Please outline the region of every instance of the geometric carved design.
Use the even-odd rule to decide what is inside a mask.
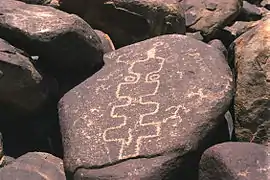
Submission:
[[[160,131],[162,120],[158,122],[149,120],[149,116],[155,115],[159,110],[159,103],[157,102],[151,101],[151,97],[157,94],[160,84],[160,77],[159,73],[164,65],[165,59],[160,57],[155,57],[155,47],[147,52],[147,59],[139,60],[133,62],[128,69],[128,76],[125,76],[124,81],[118,84],[116,92],[116,98],[121,102],[125,101],[126,103],[113,106],[111,110],[110,115],[116,122],[120,122],[117,126],[111,127],[105,130],[103,134],[103,138],[105,142],[117,142],[121,144],[119,155],[119,159],[134,157],[139,154],[141,143],[143,139],[157,137],[160,135]]]

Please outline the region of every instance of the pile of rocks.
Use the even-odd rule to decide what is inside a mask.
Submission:
[[[131,1],[117,0],[0,0],[0,180],[14,179],[29,180],[44,179],[57,180],[72,179],[129,180],[142,179],[146,180],[177,179],[200,180],[265,180],[270,179],[270,16],[270,2],[266,0],[215,0],[163,0],[135,0]]]

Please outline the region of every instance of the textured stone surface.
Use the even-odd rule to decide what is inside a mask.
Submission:
[[[55,87],[51,87],[54,83],[47,79],[36,69],[31,61],[31,58],[26,55],[23,51],[12,46],[9,43],[2,39],[0,39],[0,107],[3,106],[2,108],[7,108],[4,106],[7,106],[14,109],[12,113],[15,113],[15,108],[19,111],[33,112],[38,108],[42,107],[49,98],[50,92]],[[0,119],[0,121],[3,120],[5,119]]]
[[[203,155],[201,159],[200,166],[200,176],[199,180],[215,180],[219,179],[226,180],[268,180],[270,176],[270,151],[269,147],[266,147],[252,143],[229,142],[216,145],[206,150]]]
[[[235,23],[230,26],[225,27],[225,29],[229,31],[236,37],[238,37],[249,30],[254,27],[260,23],[260,21],[247,21],[249,22],[243,21],[236,21]]]
[[[213,39],[215,40],[210,40],[212,41],[208,42],[208,44],[217,49],[224,55],[227,60],[228,54],[228,52],[226,48],[223,43],[219,40],[217,39]]]
[[[245,33],[235,40],[234,45],[231,50],[234,51],[237,89],[236,93],[235,102],[236,133],[239,140],[250,141],[266,144],[268,144],[270,137],[270,62],[270,19],[263,21],[258,25]]]
[[[65,169],[70,173],[75,173],[78,168],[95,169],[116,164],[131,158],[155,157],[173,152],[177,153],[179,157],[183,154],[196,150],[205,148],[206,136],[224,122],[224,115],[230,103],[232,95],[232,79],[230,70],[224,57],[219,51],[204,43],[189,37],[181,35],[164,35],[121,48],[105,55],[105,62],[112,62],[107,64],[97,73],[67,93],[59,102],[60,125],[63,138]],[[166,173],[171,174],[175,166],[166,167]],[[173,165],[177,160],[177,156],[170,161]]]
[[[149,1],[141,0],[113,0],[91,1],[79,0],[75,1],[69,0],[62,0],[60,3],[60,7],[66,11],[78,14],[95,28],[101,30],[106,33],[109,34],[114,43],[117,48],[152,37],[164,34],[174,33],[178,33],[182,34],[185,33],[185,28],[184,11],[178,0],[153,0]]]
[[[185,6],[186,21],[186,25],[188,29],[188,31],[201,31],[204,36],[210,37],[215,35],[217,29],[222,28],[233,21],[234,19],[239,13],[242,6],[242,0],[204,0],[200,1],[196,0],[184,0],[186,1],[182,1],[184,8]]]
[[[41,179],[48,180],[63,180],[67,179],[65,177],[62,160],[52,155],[47,153],[37,152],[31,152],[22,156],[17,159],[12,163],[0,169],[0,180],[18,180],[16,179],[25,180],[37,180]]]
[[[48,6],[32,5],[17,1],[11,0],[0,0],[0,10],[1,14],[0,19],[0,31],[1,37],[17,47],[23,49],[32,56],[40,56],[37,62],[41,68],[60,79],[59,76],[63,79],[69,79],[70,82],[74,81],[78,81],[93,74],[99,68],[103,65],[102,56],[103,56],[102,47],[100,40],[92,28],[87,23],[77,16],[69,14]],[[78,76],[78,80],[74,80],[72,76]]]
[[[95,30],[96,33],[99,37],[102,43],[102,45],[104,53],[107,53],[111,51],[115,50],[114,44],[113,43],[109,36],[103,32],[99,30]]]
[[[237,20],[246,21],[251,21],[258,20],[262,18],[262,13],[260,9],[260,8],[255,5],[248,3],[250,2],[244,1],[243,2],[243,6],[237,18]]]

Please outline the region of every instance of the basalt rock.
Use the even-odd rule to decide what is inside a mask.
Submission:
[[[95,179],[103,177],[105,179],[156,179],[177,179],[185,177],[190,180],[196,176],[196,166],[203,150],[215,142],[220,135],[220,126],[225,124],[224,115],[228,109],[231,102],[233,89],[231,72],[224,56],[216,49],[198,40],[182,35],[163,35],[121,48],[115,51],[105,54],[104,61],[108,63],[97,73],[67,93],[59,102],[59,110],[60,124],[63,140],[65,169],[69,178],[86,179]],[[228,127],[224,126],[223,130],[228,137]]]
[[[269,165],[270,153],[269,148],[264,146],[252,143],[228,142],[226,143],[218,144],[206,150],[203,155],[200,162],[200,176],[199,180],[216,180],[220,179],[225,180],[268,180],[270,173],[270,163]]]
[[[117,48],[150,38],[156,36],[164,34],[176,33],[185,34],[185,26],[184,11],[178,0],[150,0],[152,1],[138,0],[129,1],[125,0],[113,0],[91,1],[79,0],[75,1],[69,0],[62,0],[60,3],[60,8],[66,11],[77,14],[89,23],[93,27],[109,34]]]
[[[21,50],[11,45],[6,41],[0,38],[0,108],[1,106],[0,114],[7,114],[6,109],[10,109],[12,114],[16,114],[17,111],[20,114],[31,113],[42,107],[50,98],[50,96],[53,91],[53,89],[57,88],[57,84],[52,78],[48,78],[42,74],[37,70],[32,62],[33,60],[26,54]],[[0,121],[2,121],[6,118],[1,117]]]
[[[4,179],[13,180],[18,180],[16,179],[25,180],[35,180],[39,179],[54,180],[63,180],[67,179],[65,177],[62,160],[47,153],[37,152],[31,152],[22,156],[17,159],[12,163],[0,169],[0,180],[6,180]]]
[[[63,12],[52,7],[28,4],[13,0],[0,0],[0,36],[15,46],[24,50],[30,55],[39,57],[37,63],[42,70],[56,77],[59,81],[60,85],[67,82],[71,84],[69,87],[73,86],[80,82],[94,73],[103,65],[103,55],[101,41],[94,31],[87,23],[77,16]]]
[[[233,21],[237,16],[240,12],[242,5],[242,0],[225,0],[227,1],[221,0],[204,0],[200,1],[196,0],[184,0],[186,1],[182,1],[184,8],[185,6],[186,21],[187,31],[190,32],[194,32],[199,31],[201,32],[203,36],[207,37],[208,39],[214,36],[217,30],[220,29],[233,22]]]
[[[270,20],[268,19],[259,24],[236,39],[234,43],[231,47],[231,51],[234,52],[236,77],[237,88],[235,100],[236,133],[238,139],[242,141],[250,141],[264,144],[268,144],[270,140],[270,68]]]

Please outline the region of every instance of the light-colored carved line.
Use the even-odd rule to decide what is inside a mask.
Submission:
[[[142,104],[155,104],[157,107],[155,111],[141,115],[140,114],[139,122],[140,126],[144,126],[153,125],[157,127],[157,135],[140,136],[137,138],[136,143],[136,147],[135,154],[127,156],[123,156],[123,152],[125,144],[129,144],[131,143],[133,139],[131,133],[132,130],[130,128],[128,133],[129,135],[128,140],[126,143],[124,138],[114,139],[107,139],[106,137],[107,131],[115,129],[118,129],[126,125],[127,121],[127,117],[124,115],[120,116],[114,113],[115,109],[118,108],[129,106],[132,102],[132,98],[128,96],[120,96],[120,92],[121,88],[122,85],[133,84],[135,84],[140,80],[141,74],[133,72],[133,68],[136,63],[144,62],[149,60],[150,58],[154,58],[159,59],[155,57],[156,50],[155,47],[154,47],[147,52],[147,58],[143,60],[133,62],[129,68],[128,69],[128,73],[131,74],[136,75],[137,77],[136,81],[133,82],[129,82],[119,83],[117,87],[116,93],[116,97],[118,100],[124,98],[128,100],[127,104],[113,106],[110,114],[112,118],[123,118],[124,122],[118,126],[114,127],[111,127],[105,130],[103,134],[103,138],[105,142],[109,142],[116,141],[121,142],[121,148],[119,154],[119,159],[138,155],[139,153],[141,142],[142,139],[154,137],[158,136],[160,134],[160,130],[161,122],[143,123],[142,122],[144,117],[148,115],[152,115],[157,113],[159,109],[159,103],[153,102],[142,102],[142,97],[152,96],[156,94],[160,85],[160,81],[158,80],[159,76],[156,79],[157,85],[153,93],[142,96],[140,96],[139,101]],[[160,68],[156,71],[151,72],[147,74],[146,78],[146,82],[150,82],[148,80],[150,76],[150,75],[160,72],[164,64],[165,60],[164,58],[160,58],[162,61]],[[118,57],[117,62],[121,62]],[[126,78],[131,76],[128,76],[124,79],[127,80]],[[154,80],[150,81],[151,82]]]
[[[150,138],[157,137],[160,135],[161,129],[161,122],[157,122],[143,123],[143,121],[144,117],[156,114],[159,110],[160,103],[149,101],[148,102],[144,102],[142,101],[144,97],[156,95],[160,86],[160,81],[159,79],[153,80],[150,79],[151,74],[152,75],[160,72],[164,65],[165,60],[164,58],[156,57],[156,59],[160,59],[161,60],[160,67],[158,70],[151,72],[146,75],[145,80],[147,82],[156,82],[157,84],[153,93],[141,96],[140,95],[139,103],[143,105],[152,104],[156,105],[156,107],[155,111],[147,113],[140,115],[139,120],[139,125],[145,127],[143,126],[148,126],[153,125],[151,126],[156,126],[157,130],[157,133],[154,135],[143,136],[139,136],[136,141],[136,151],[135,149],[136,154],[134,155],[138,155],[139,153],[140,148],[142,140],[145,139]],[[149,81],[150,80],[152,81]]]

